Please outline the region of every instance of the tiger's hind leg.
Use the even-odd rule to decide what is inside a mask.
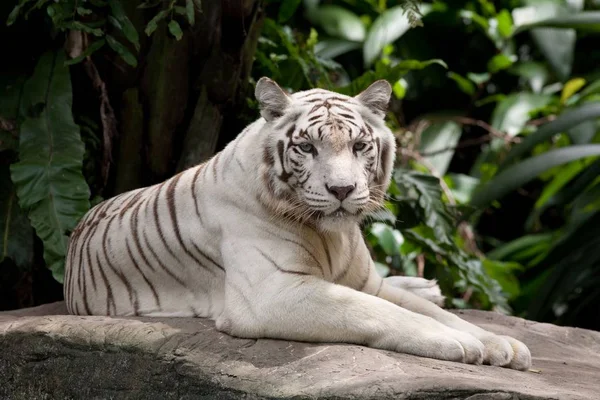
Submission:
[[[443,307],[445,299],[436,280],[429,280],[417,277],[399,276],[392,276],[384,279],[385,282],[391,286],[397,287],[406,290],[435,304],[441,307]]]

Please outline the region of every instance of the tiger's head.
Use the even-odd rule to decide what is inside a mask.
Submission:
[[[386,190],[390,182],[396,148],[394,136],[384,122],[385,114],[391,93],[391,86],[386,80],[377,81],[357,96],[351,97],[318,88],[288,95],[272,79],[262,78],[257,83],[255,92],[265,123],[260,134],[265,141],[261,174],[267,187],[260,197],[274,212],[304,223],[310,223],[320,230],[337,231],[346,229],[349,223],[359,222],[369,213],[382,206]]]

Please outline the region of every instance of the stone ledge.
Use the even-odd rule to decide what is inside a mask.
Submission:
[[[533,356],[533,372],[523,372],[487,366],[475,366],[429,359],[345,344],[314,344],[261,339],[249,340],[234,338],[216,331],[213,322],[205,319],[171,318],[120,318],[67,316],[62,302],[39,307],[0,314],[0,399],[52,399],[56,398],[115,399],[280,399],[284,398],[411,399],[600,399],[600,333],[581,329],[560,327],[482,311],[456,311],[464,318],[496,333],[510,335],[528,344]]]

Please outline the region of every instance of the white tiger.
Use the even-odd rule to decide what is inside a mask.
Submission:
[[[187,170],[160,184],[128,192],[99,204],[86,215],[72,234],[66,263],[65,298],[70,313],[88,315],[208,317],[215,320],[219,330],[238,337],[253,338],[263,337],[316,342],[347,342],[421,356],[477,364],[484,363],[524,370],[531,366],[531,354],[524,344],[510,337],[496,335],[471,324],[435,305],[441,298],[436,283],[416,278],[382,279],[377,273],[358,224],[366,214],[381,206],[390,179],[396,151],[394,136],[383,122],[392,87],[385,81],[378,81],[354,98],[319,89],[287,95],[274,81],[264,77],[257,83],[255,92],[263,117],[248,126],[233,142],[207,162]]]

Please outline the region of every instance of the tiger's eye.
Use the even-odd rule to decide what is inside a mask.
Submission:
[[[308,143],[303,143],[299,145],[300,149],[304,152],[309,153],[313,152],[314,148],[314,147],[312,144]]]
[[[360,151],[366,148],[366,143],[364,142],[358,142],[353,145],[354,152],[355,151]]]

